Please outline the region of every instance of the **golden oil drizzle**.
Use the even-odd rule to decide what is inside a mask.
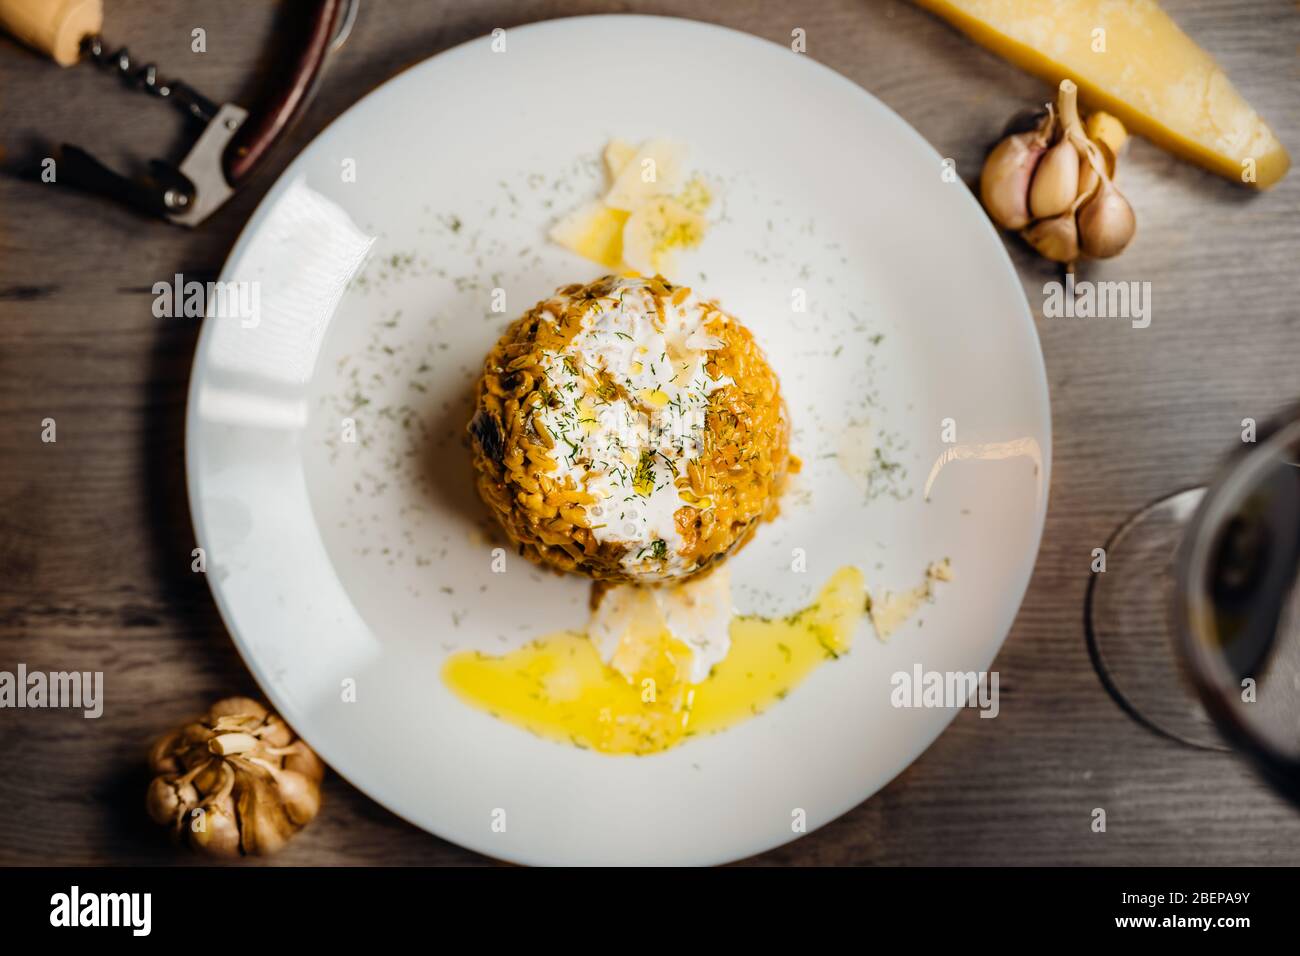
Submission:
[[[610,754],[650,754],[668,750],[694,735],[715,733],[757,716],[783,698],[820,665],[847,652],[866,605],[866,592],[861,571],[848,565],[835,572],[810,606],[784,618],[734,617],[730,626],[731,650],[702,683],[691,685],[685,678],[689,657],[687,647],[665,633],[639,659],[636,672],[629,677],[604,664],[587,635],[573,630],[551,634],[500,657],[465,651],[448,658],[443,671],[444,682],[465,702],[544,738]]]

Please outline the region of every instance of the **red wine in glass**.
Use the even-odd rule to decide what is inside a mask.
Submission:
[[[1231,455],[1210,487],[1186,489],[1151,504],[1119,527],[1105,547],[1106,570],[1092,576],[1085,611],[1090,654],[1104,684],[1127,713],[1154,731],[1190,746],[1237,750],[1248,755],[1278,788],[1300,802],[1300,405],[1261,428],[1257,438]]]

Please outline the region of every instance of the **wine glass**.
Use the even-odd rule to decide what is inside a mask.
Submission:
[[[1130,715],[1154,731],[1188,745],[1212,749],[1235,748],[1249,755],[1277,786],[1300,801],[1300,520],[1300,409],[1299,405],[1262,427],[1254,442],[1243,442],[1208,488],[1186,488],[1150,504],[1119,526],[1104,547],[1105,570],[1094,573],[1088,589],[1085,612],[1089,652],[1105,687]]]

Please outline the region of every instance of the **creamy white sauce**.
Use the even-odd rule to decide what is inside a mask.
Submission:
[[[728,568],[723,564],[703,577],[697,577],[669,587],[644,587],[636,585],[618,585],[605,591],[591,617],[588,633],[603,661],[630,678],[635,677],[637,661],[666,633],[685,644],[690,652],[688,682],[698,683],[706,679],[714,666],[725,658],[730,648],[730,625],[734,612]]]
[[[679,306],[664,300],[662,327],[652,295],[641,278],[619,279],[609,294],[591,303],[578,332],[563,351],[543,353],[548,392],[559,401],[542,409],[540,419],[555,442],[551,453],[559,468],[553,475],[595,495],[597,501],[582,507],[597,540],[627,546],[621,565],[630,575],[651,580],[679,577],[695,567],[680,554],[684,543],[674,521],[674,513],[686,504],[700,504],[683,497],[675,481],[699,455],[709,395],[732,382],[730,378],[712,379],[705,369],[709,352],[723,343],[703,328],[714,309],[691,294]]]

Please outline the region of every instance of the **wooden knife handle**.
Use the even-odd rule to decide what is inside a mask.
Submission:
[[[228,148],[225,158],[226,179],[233,188],[247,178],[283,133],[287,131],[306,105],[318,80],[346,4],[344,0],[319,0],[311,16],[304,43],[287,72],[287,80],[265,108],[243,125]]]
[[[57,63],[65,67],[79,62],[81,41],[84,37],[101,32],[103,18],[102,0],[0,0],[0,28],[25,44],[48,55]]]

